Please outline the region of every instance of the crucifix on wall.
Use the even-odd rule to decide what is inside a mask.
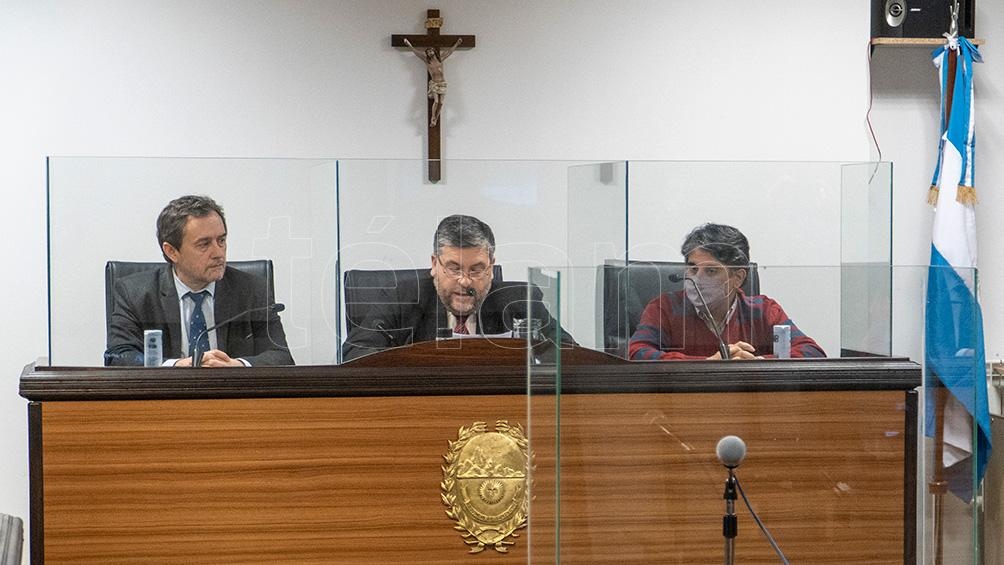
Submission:
[[[428,177],[431,182],[438,182],[441,178],[441,135],[442,113],[447,87],[442,63],[457,49],[470,49],[475,47],[475,35],[439,35],[443,20],[438,9],[429,9],[425,25],[427,33],[423,35],[410,35],[396,34],[391,37],[392,46],[410,48],[415,55],[424,62],[427,70],[428,146]]]

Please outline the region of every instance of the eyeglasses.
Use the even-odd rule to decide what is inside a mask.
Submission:
[[[437,255],[437,261],[446,273],[453,278],[458,280],[466,277],[471,280],[478,280],[487,276],[491,271],[491,266],[476,266],[468,270],[463,269],[455,266],[448,266],[443,263],[441,258]]]

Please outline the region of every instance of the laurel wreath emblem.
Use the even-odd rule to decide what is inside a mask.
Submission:
[[[448,452],[443,456],[445,463],[442,468],[441,496],[446,515],[455,522],[454,529],[460,532],[465,543],[471,547],[469,553],[479,553],[490,547],[501,553],[506,553],[515,542],[508,539],[519,537],[517,530],[527,527],[529,478],[529,467],[528,442],[521,425],[511,425],[505,420],[500,420],[495,423],[494,432],[511,439],[520,450],[523,467],[520,471],[524,481],[520,495],[513,501],[514,511],[502,524],[484,524],[474,518],[458,497],[458,474],[461,466],[460,455],[466,445],[473,439],[482,434],[490,433],[486,422],[476,422],[470,427],[460,427],[457,441],[448,441]]]

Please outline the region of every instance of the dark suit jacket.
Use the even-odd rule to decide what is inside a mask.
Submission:
[[[388,348],[437,339],[437,328],[449,328],[447,312],[437,294],[431,275],[424,273],[415,280],[403,280],[397,288],[387,289],[370,309],[359,325],[348,328],[348,335],[342,346],[343,360],[346,361]],[[532,315],[527,314],[527,283],[509,281],[503,282],[496,279],[478,310],[477,334],[496,335],[511,331],[513,318],[536,318],[542,321],[541,336],[553,342],[557,331],[557,323],[541,302],[542,294],[539,288],[533,287]],[[562,330],[562,344],[574,344],[574,339]]]
[[[107,348],[104,356],[106,365],[143,365],[143,349],[144,331],[150,329],[163,330],[163,358],[180,358],[182,350],[179,300],[171,266],[166,263],[160,268],[152,269],[124,277],[115,284],[113,308],[107,332]],[[255,312],[241,317],[216,329],[218,348],[233,358],[242,358],[254,365],[293,365],[294,361],[289,353],[283,328],[278,314],[271,312]],[[221,322],[250,308],[267,306],[275,301],[266,288],[246,273],[227,267],[223,278],[216,283],[214,295],[214,314],[216,322]]]

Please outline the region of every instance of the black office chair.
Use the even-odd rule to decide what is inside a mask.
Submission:
[[[609,261],[600,267],[601,285],[603,292],[603,326],[604,348],[609,353],[626,357],[628,340],[635,330],[645,307],[660,294],[675,292],[683,289],[686,264],[681,262],[630,261],[626,263]],[[750,263],[746,279],[742,287],[743,292],[748,295],[760,294],[760,286],[756,263]]]
[[[106,327],[107,333],[114,307],[114,289],[116,281],[124,277],[140,272],[165,266],[166,262],[141,262],[107,261],[105,271]],[[274,289],[273,264],[271,260],[264,259],[260,260],[236,261],[228,261],[226,265],[252,275],[266,287],[267,296],[271,298],[275,296]]]
[[[407,288],[418,289],[418,285],[413,283],[424,273],[428,273],[429,268],[422,269],[370,270],[350,270],[345,273],[343,290],[345,299],[345,318],[349,329],[360,325],[372,305],[386,303],[385,292],[389,289],[402,288],[402,283],[408,282]],[[413,297],[403,296],[398,292],[392,294],[395,304],[406,303],[417,303],[419,299],[417,295]],[[493,279],[502,282],[502,266],[497,264],[493,268]]]

